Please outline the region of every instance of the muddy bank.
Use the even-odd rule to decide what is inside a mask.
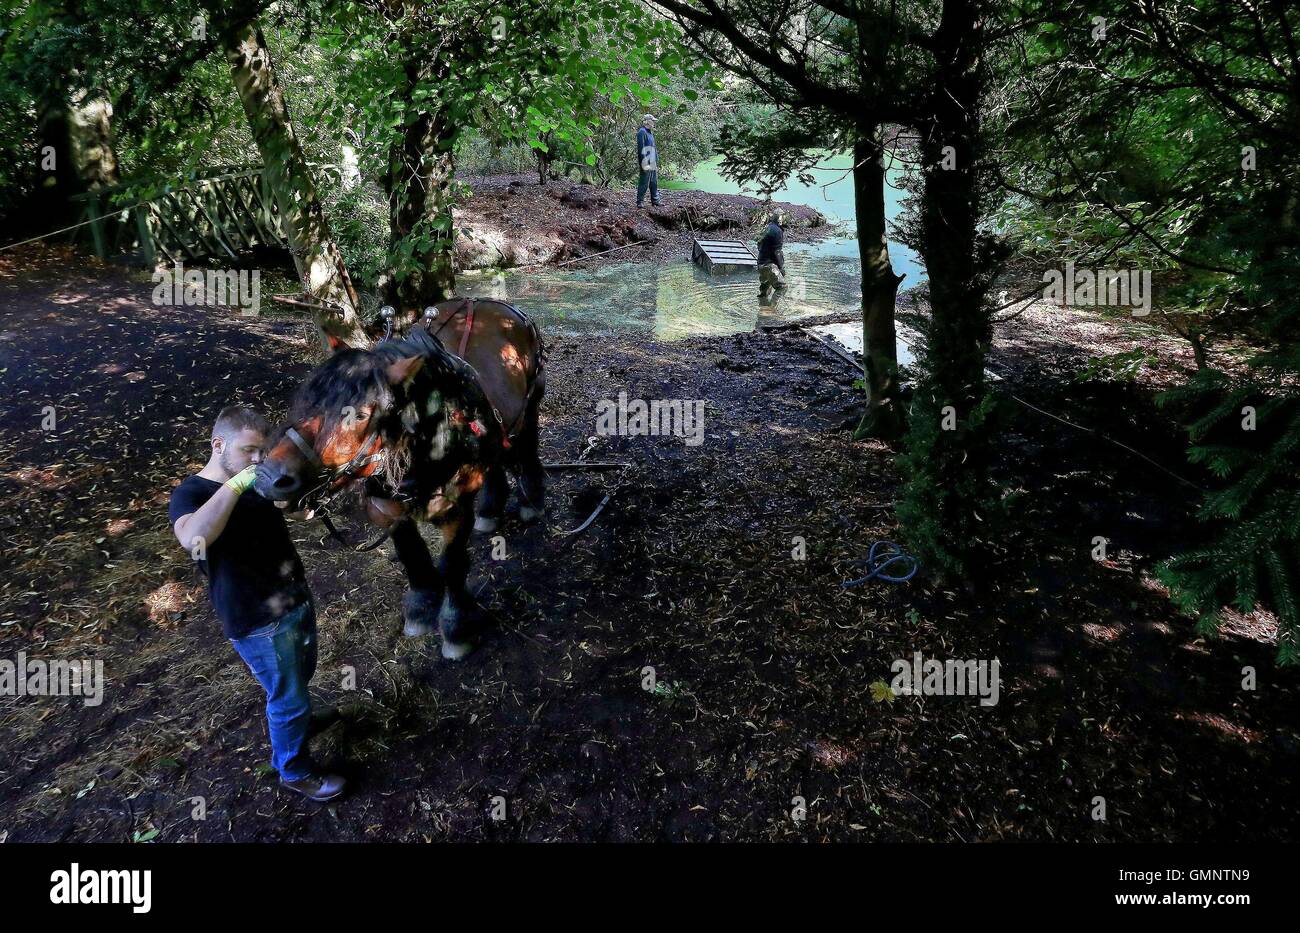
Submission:
[[[554,179],[542,186],[531,176],[493,176],[468,179],[473,194],[454,214],[457,236],[455,255],[458,270],[558,265],[587,268],[602,262],[660,262],[688,257],[695,234],[754,242],[769,213],[780,209],[789,217],[788,241],[808,242],[834,233],[824,216],[810,207],[783,202],[766,202],[747,196],[661,189],[662,207],[652,206],[647,196],[644,209],[637,209],[633,189],[606,189]]]
[[[548,525],[525,528],[508,519],[504,560],[476,536],[471,587],[495,622],[482,648],[460,665],[441,660],[434,642],[400,636],[401,575],[380,550],[362,556],[338,550],[315,524],[292,525],[321,613],[317,700],[343,705],[348,718],[315,741],[318,755],[357,782],[349,796],[324,809],[282,792],[269,774],[261,698],[215,623],[198,578],[166,527],[169,486],[199,466],[211,414],[234,397],[275,411],[312,363],[302,323],[237,317],[219,309],[153,307],[146,286],[71,254],[0,259],[0,533],[8,566],[0,581],[0,656],[103,659],[110,686],[98,708],[71,698],[1,698],[0,775],[0,840],[204,841],[459,840],[1244,840],[1297,838],[1297,674],[1275,669],[1271,631],[1246,619],[1218,641],[1199,638],[1150,580],[1149,567],[1187,531],[1194,499],[1126,454],[1031,413],[1007,415],[998,475],[1016,494],[1018,527],[987,599],[976,604],[920,575],[910,584],[840,588],[873,540],[897,536],[892,516],[899,477],[885,445],[851,441],[859,393],[844,362],[793,329],[667,344],[635,337],[553,340],[541,436],[546,460],[574,460],[592,435],[596,401],[619,396],[705,400],[705,443],[658,437],[607,437],[597,455],[630,464],[625,474],[556,473]],[[1035,358],[1079,359],[1060,318],[1026,316],[994,351],[1013,391],[1164,459],[1148,393],[1139,385],[1035,382]],[[894,659],[924,656],[1001,659],[1002,695],[993,708],[964,697],[882,697]],[[1096,563],[1078,530],[1113,537],[1112,560]],[[581,538],[565,538],[609,492],[613,501]],[[1239,689],[1243,663],[1259,671],[1261,690],[1245,696]],[[42,405],[61,413],[56,429],[41,431]],[[1109,801],[1106,822],[1089,817],[1096,794]],[[807,801],[807,819],[790,819],[792,797]],[[493,797],[506,798],[506,820],[492,820]],[[1108,322],[1087,321],[1095,345]]]

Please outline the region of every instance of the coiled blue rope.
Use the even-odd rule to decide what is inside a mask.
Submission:
[[[841,583],[843,589],[863,584],[873,579],[878,579],[893,583],[905,582],[914,577],[920,565],[915,557],[905,552],[893,541],[881,540],[872,544],[867,558],[852,561],[850,565],[867,565],[871,570],[866,576]],[[886,568],[900,563],[908,567],[903,574],[885,572]],[[878,553],[882,547],[889,549]]]

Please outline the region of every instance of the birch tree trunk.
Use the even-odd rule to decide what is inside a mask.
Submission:
[[[273,193],[301,283],[306,293],[323,306],[312,310],[327,349],[340,345],[366,348],[370,343],[358,313],[358,299],[318,196],[312,174],[297,140],[263,35],[253,21],[234,29],[224,40],[223,47],[254,140],[261,155],[268,183]]]

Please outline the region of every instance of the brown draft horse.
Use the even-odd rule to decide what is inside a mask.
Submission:
[[[544,475],[538,447],[538,410],[544,390],[543,343],[535,325],[514,306],[488,299],[455,299],[426,310],[425,321],[403,338],[384,341],[370,350],[341,349],[312,373],[292,399],[287,424],[272,438],[270,452],[258,468],[256,491],[286,510],[316,509],[348,488],[361,490],[369,520],[390,533],[410,585],[403,601],[404,633],[413,637],[431,633],[436,622],[442,633],[441,655],[458,660],[474,648],[481,632],[480,614],[465,586],[470,564],[468,542],[475,499],[481,487],[485,493],[473,528],[490,532],[498,527],[509,493],[506,469],[517,473],[521,520],[540,519],[544,509]],[[415,520],[439,526],[445,546],[436,567]]]

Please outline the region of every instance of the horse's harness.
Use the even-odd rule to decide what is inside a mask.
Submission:
[[[513,305],[503,302],[497,302],[517,318],[530,332],[534,340],[534,351],[532,361],[533,377],[519,413],[511,424],[507,425],[498,408],[491,404],[492,412],[501,431],[503,447],[509,449],[524,417],[541,383],[541,377],[544,365],[544,346],[542,338],[534,322],[520,309]],[[459,306],[450,308],[435,330],[433,326],[441,313],[434,305],[425,309],[423,324],[435,340],[448,324],[463,313],[465,324],[456,352],[457,356],[468,363],[465,356],[475,319],[475,298],[465,297]]]

